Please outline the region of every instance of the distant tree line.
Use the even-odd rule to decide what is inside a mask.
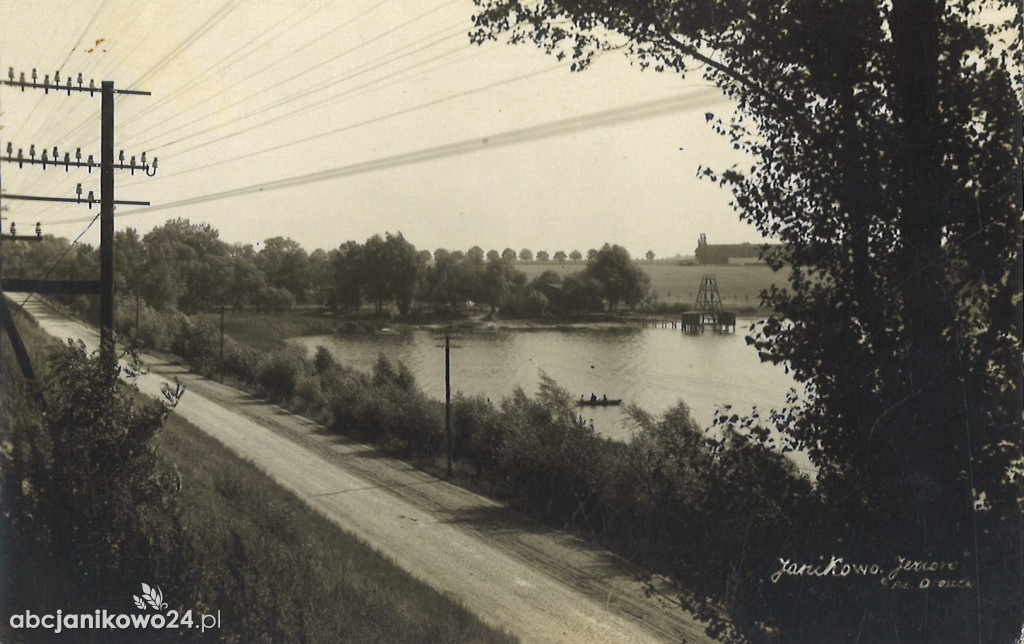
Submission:
[[[292,239],[277,236],[255,245],[224,242],[212,225],[180,219],[169,220],[142,236],[132,227],[115,233],[115,270],[117,295],[159,312],[176,311],[187,314],[212,311],[222,307],[237,310],[248,307],[270,310],[287,310],[297,305],[319,306],[353,312],[371,306],[378,314],[395,309],[402,315],[409,315],[416,307],[457,313],[469,304],[489,306],[490,312],[515,317],[540,316],[547,312],[577,314],[640,304],[649,293],[649,280],[621,246],[608,244],[587,252],[587,263],[565,279],[551,271],[530,282],[514,262],[534,259],[530,249],[485,252],[478,245],[466,250],[419,250],[400,233],[375,235],[363,242],[347,241],[333,249],[308,252]],[[95,279],[99,273],[97,252],[88,245],[71,245],[63,238],[45,237],[42,243],[10,245],[4,249],[5,274],[30,278]],[[81,296],[62,298],[82,310],[95,309],[94,298]],[[580,251],[554,253],[556,261],[581,261]],[[551,302],[540,286],[555,287],[566,295]],[[538,251],[537,261],[549,261],[548,252]]]

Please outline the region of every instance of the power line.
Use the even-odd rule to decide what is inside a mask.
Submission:
[[[320,40],[314,39],[291,51],[286,56],[275,59],[255,72],[240,79],[216,93],[209,96],[206,100],[212,100],[242,84],[248,82],[254,78],[260,78],[267,70],[278,65],[295,56],[301,52],[320,43]],[[387,1],[376,5],[337,26],[333,31],[338,31],[368,15],[391,1]],[[166,122],[207,104],[204,103],[192,106],[164,120]],[[201,117],[188,122],[175,128],[180,129],[198,121],[216,114],[226,108],[222,108],[213,114],[205,114]],[[251,101],[256,94],[250,94],[226,107],[232,107],[238,104]],[[295,77],[295,75],[282,82],[286,83]]]
[[[416,43],[442,32],[447,35],[411,52],[390,58],[382,62],[368,63],[358,68],[357,71],[337,79],[331,79],[293,93],[282,98],[270,105],[258,108],[239,117],[235,120],[242,120],[250,118],[348,80],[428,48],[454,36],[462,28],[454,26],[425,37]],[[338,60],[428,15],[438,9],[435,8],[356,46],[346,50],[282,81],[279,85],[283,85],[299,78],[325,65]],[[172,129],[179,130],[202,120],[206,120],[240,104],[250,102],[253,97],[248,95],[213,112],[205,114]],[[170,146],[219,128],[215,126],[157,145],[160,146]],[[333,99],[324,99],[320,104]],[[291,113],[300,112],[306,107]]]
[[[286,118],[300,114],[345,97],[352,92],[360,89],[366,85],[329,97],[261,122],[230,134],[219,137],[211,141],[194,146],[183,152],[189,152],[206,146],[273,123]],[[373,70],[410,55],[417,53],[451,38],[454,34],[442,37],[416,50],[395,58],[375,65],[367,69],[346,76],[331,83],[332,85],[347,81]],[[259,109],[244,115],[240,116],[238,120],[243,120],[257,116],[274,108],[303,97],[312,92],[304,92],[281,101],[274,105]],[[221,129],[215,125],[205,129],[179,138],[161,145],[168,147],[207,133]],[[413,66],[428,64],[459,50],[455,50],[446,53]],[[371,85],[380,81],[375,80],[367,85]],[[395,73],[407,72],[407,69]]]
[[[120,217],[149,213],[230,198],[300,186],[312,183],[448,158],[486,150],[497,149],[527,142],[537,141],[612,125],[662,116],[684,109],[691,109],[705,103],[708,97],[706,91],[696,95],[689,95],[646,102],[577,117],[562,119],[539,125],[390,156],[290,178],[214,193],[120,213]],[[77,223],[85,219],[78,218],[48,223],[54,224]]]
[[[403,115],[476,94],[505,85],[546,74],[562,69],[562,65],[558,65],[462,92],[355,123],[350,124],[321,133],[250,153],[215,162],[202,166],[193,167],[163,176],[171,177],[211,168],[227,163],[233,162],[309,142]],[[182,154],[235,137],[268,124],[264,122],[250,127],[218,138],[206,143],[184,150]]]
[[[216,73],[225,70],[243,59],[239,54],[246,50],[257,50],[270,40],[266,35],[275,30],[280,30],[278,35],[283,35],[298,25],[304,23],[317,8],[312,6],[317,0],[307,0],[302,7],[310,7],[309,11],[304,14],[296,10],[292,14],[292,22],[288,23],[275,22],[229,54],[214,62],[195,77],[180,86],[173,92],[155,102],[149,111],[151,112],[162,107],[173,100],[176,93],[188,88],[192,88],[213,78]],[[141,113],[123,121],[123,125],[129,125],[141,117]],[[240,56],[234,60],[228,61],[236,56]],[[283,59],[277,59],[276,63]]]

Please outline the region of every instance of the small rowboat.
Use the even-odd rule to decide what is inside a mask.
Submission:
[[[594,400],[582,398],[577,402],[578,406],[617,406],[621,404],[622,400],[620,399],[598,399]]]

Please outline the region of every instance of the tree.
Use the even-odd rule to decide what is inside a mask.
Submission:
[[[554,253],[553,258],[555,262],[562,263],[566,262],[567,256],[564,251],[559,250]]]
[[[541,262],[546,262],[550,260],[550,256],[548,252],[543,250],[537,252],[536,257],[536,261]]]
[[[405,315],[409,313],[416,287],[425,268],[415,248],[400,232],[394,235],[387,233],[384,239],[376,235],[367,240],[363,248],[363,265],[362,282],[368,295],[374,302],[378,312],[384,311],[384,301],[394,299],[401,314]]]
[[[648,276],[634,264],[627,250],[620,246],[606,244],[589,260],[584,272],[584,276],[600,283],[603,296],[608,300],[610,309],[615,311],[620,301],[632,307],[640,303],[650,290],[650,281]]]
[[[309,302],[323,307],[328,301],[331,288],[333,270],[331,266],[329,254],[321,248],[317,248],[308,255],[308,271],[309,281],[307,286],[309,297]]]
[[[648,261],[649,262],[653,263],[653,262],[655,258],[655,254],[653,250],[649,250],[645,253],[645,257]]]
[[[581,252],[577,250],[570,251],[569,257],[574,264],[582,260],[583,256]]]
[[[508,262],[514,262],[517,258],[517,254],[512,248],[507,248],[502,251],[501,255],[502,259]]]
[[[643,66],[682,74],[695,67],[737,105],[736,115],[726,120],[708,112],[710,125],[753,159],[752,166],[705,170],[706,176],[732,189],[741,218],[784,243],[791,272],[789,288],[773,288],[763,299],[776,312],[750,338],[764,358],[785,364],[807,388],[803,398],[776,419],[790,446],[806,449],[819,470],[818,485],[833,544],[857,542],[858,552],[922,560],[961,560],[967,551],[974,591],[944,598],[943,610],[926,610],[930,594],[907,595],[894,607],[860,596],[847,615],[859,636],[883,638],[897,629],[903,638],[999,641],[1016,637],[1020,622],[1022,563],[1021,476],[1010,475],[1021,456],[1021,210],[1021,9],[1018,3],[994,2],[1003,12],[983,13],[982,3],[906,0],[796,4],[786,3],[592,0],[524,5],[514,0],[478,0],[477,43],[507,33],[512,41],[531,41],[556,54],[572,56],[574,69],[583,69],[601,49],[624,49]],[[986,26],[992,16],[1008,21]],[[768,260],[779,269],[783,257]]]
[[[492,249],[487,252],[486,257],[489,262],[494,261],[499,261],[501,258],[501,254],[496,250]]]
[[[278,236],[265,240],[262,248],[256,256],[257,264],[262,271],[267,282],[271,286],[288,290],[293,295],[295,302],[302,304],[306,303],[307,292],[311,281],[309,257],[306,251],[294,240]]]
[[[339,307],[343,309],[358,310],[362,302],[362,281],[364,270],[364,247],[357,242],[349,240],[330,253],[330,260],[333,271],[332,281],[333,288],[329,298],[329,305]]]
[[[246,244],[237,244],[229,247],[226,260],[225,291],[222,302],[237,310],[257,300],[267,287],[265,277],[258,267],[256,261],[256,254],[252,245]]]
[[[500,257],[488,261],[480,279],[480,285],[477,295],[477,299],[489,305],[491,314],[502,304],[509,293],[513,282],[512,275],[514,270],[510,263],[501,261]]]
[[[146,255],[143,267],[146,277],[141,281],[144,289],[143,296],[149,305],[161,310],[177,308],[186,313],[192,313],[211,310],[221,303],[223,287],[222,264],[213,258],[224,258],[228,253],[228,245],[220,239],[218,231],[208,224],[193,224],[188,219],[173,219],[147,233],[143,239]]]
[[[533,252],[526,248],[523,248],[519,254],[519,259],[522,261],[533,261]]]

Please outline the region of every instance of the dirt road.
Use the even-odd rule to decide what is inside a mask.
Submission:
[[[628,563],[565,534],[515,517],[501,505],[427,475],[402,462],[381,456],[370,447],[341,437],[316,424],[232,388],[196,376],[158,356],[142,356],[149,373],[137,381],[141,392],[158,397],[161,384],[178,379],[187,390],[175,412],[272,476],[278,482],[346,530],[360,536],[412,574],[457,599],[484,620],[531,642],[584,642],[709,641],[701,626],[677,609],[663,607],[657,599],[646,598]],[[31,300],[25,307],[47,332],[59,338],[82,338],[90,348],[98,346],[96,331],[52,313],[44,304]]]

